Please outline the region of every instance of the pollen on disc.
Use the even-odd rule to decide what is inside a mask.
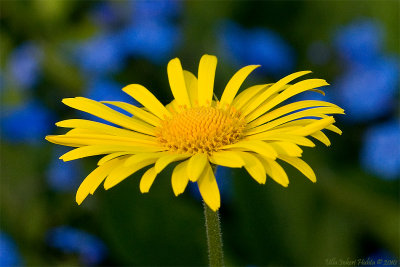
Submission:
[[[179,113],[175,113],[172,117],[162,121],[161,125],[158,129],[157,138],[160,143],[169,150],[181,153],[211,153],[226,145],[238,142],[243,136],[243,131],[245,127],[245,122],[238,112],[232,108],[225,109],[221,109],[214,107],[193,107],[185,110]]]

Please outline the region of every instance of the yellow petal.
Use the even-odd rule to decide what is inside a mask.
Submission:
[[[156,152],[154,153],[139,153],[128,157],[124,164],[124,166],[128,166],[141,164],[141,162],[150,160],[154,159],[155,160],[159,159],[161,156],[165,155],[166,152]]]
[[[166,117],[170,117],[171,115],[169,111],[163,106],[153,94],[144,87],[142,85],[136,84],[132,84],[127,86],[122,89],[124,92],[128,94],[135,99],[155,115],[161,119],[163,119]]]
[[[244,167],[247,171],[253,178],[255,180],[259,183],[261,184],[265,184],[266,180],[266,173],[262,164],[258,158],[251,153],[243,152],[237,152],[240,157],[242,158],[245,163]]]
[[[198,75],[198,98],[200,106],[208,106],[211,104],[213,93],[215,74],[217,63],[217,57],[210,55],[204,55],[201,59],[199,64]]]
[[[291,131],[301,128],[301,126],[290,126],[288,125],[292,123],[290,122],[288,122],[283,125],[277,126],[272,129],[270,129],[267,131],[261,132],[260,134],[263,134],[264,138],[266,136],[277,136],[281,134],[287,134],[291,133]],[[247,136],[255,136],[260,135],[258,134],[252,134],[251,132],[249,133],[250,130],[246,130],[245,128],[244,133],[244,137],[245,135],[247,140]]]
[[[83,146],[79,143],[65,142],[64,141],[57,138],[58,136],[49,135],[45,137],[46,140],[50,142],[55,144],[67,146],[74,147],[79,147]]]
[[[158,173],[160,172],[167,166],[171,163],[177,161],[185,159],[191,156],[189,155],[191,154],[167,154],[161,157],[156,161],[155,168],[156,173]]]
[[[142,109],[130,104],[124,102],[116,101],[102,101],[102,103],[110,104],[114,106],[118,107],[130,113],[140,119],[154,126],[160,126],[160,119],[152,114]]]
[[[210,162],[217,165],[229,167],[234,168],[240,168],[244,166],[245,164],[242,158],[234,151],[216,151],[218,152],[213,152],[209,158]]]
[[[192,107],[198,106],[198,83],[197,79],[194,74],[188,71],[184,70],[183,72],[185,80],[185,82],[189,97],[191,104]]]
[[[234,99],[232,103],[232,104],[235,108],[239,110],[252,99],[258,94],[264,90],[272,85],[273,84],[263,84],[259,85],[255,85],[244,90],[236,97]]]
[[[128,146],[106,145],[94,145],[92,146],[86,146],[77,148],[70,151],[61,156],[60,159],[67,161],[73,160],[86,157],[117,152],[132,152],[136,153],[149,152],[154,152],[164,150],[156,147],[150,147],[140,146],[142,147],[134,146]]]
[[[205,170],[197,181],[200,193],[205,203],[214,211],[218,210],[220,206],[220,195],[218,186],[213,172],[211,167],[207,162]]]
[[[342,132],[339,128],[334,125],[330,125],[326,127],[326,129],[334,132],[340,135],[342,134]]]
[[[286,155],[295,157],[299,157],[301,156],[303,151],[302,150],[299,146],[293,143],[289,142],[281,142],[277,141],[279,142],[273,142],[269,143],[277,152],[279,156],[282,155]]]
[[[98,161],[97,165],[100,166],[107,162],[111,160],[119,157],[122,156],[129,154],[128,152],[115,152],[117,153],[112,153],[107,155],[103,157]]]
[[[181,109],[178,104],[176,100],[175,99],[173,100],[168,104],[167,103],[166,107],[171,113],[180,112],[181,110]]]
[[[277,155],[277,153],[270,145],[265,142],[258,140],[243,140],[245,141],[240,141],[236,143],[222,147],[222,149],[240,148],[246,151],[251,151],[270,158],[272,159],[276,159]]]
[[[303,136],[311,135],[312,134],[325,128],[329,125],[333,124],[335,121],[333,117],[329,116],[329,117],[319,120],[317,120],[297,130],[295,130],[291,133],[296,134]]]
[[[248,136],[247,135],[246,139],[250,140],[254,140],[275,141],[279,141],[292,142],[298,145],[310,147],[315,147],[315,144],[310,140],[305,137],[291,134],[281,134],[271,135],[267,132],[257,134]]]
[[[288,122],[306,117],[310,116],[315,117],[324,118],[329,117],[325,114],[343,114],[343,110],[341,108],[331,107],[317,107],[319,108],[315,108],[304,110],[290,114],[256,127],[248,130],[246,130],[246,134],[254,134],[262,132],[267,131],[273,128],[284,124]]]
[[[293,128],[288,131],[296,130],[294,129],[300,129],[299,125],[300,126],[305,126],[309,124],[319,120],[319,119],[314,118],[316,119],[300,119],[293,121],[285,123],[283,126],[276,127],[274,130],[279,128],[283,129],[284,128],[292,127]],[[325,127],[327,128],[326,129],[336,133],[340,135],[342,134],[342,132],[339,128],[334,125],[329,125]],[[297,126],[296,128],[294,127]]]
[[[279,158],[291,165],[297,169],[302,173],[310,180],[315,183],[316,181],[316,176],[314,172],[310,166],[307,163],[300,159],[296,157],[283,156],[279,156]]]
[[[98,122],[88,120],[78,119],[68,119],[70,120],[65,120],[55,123],[59,127],[70,128],[74,128],[87,129],[98,133],[114,135],[119,136],[129,137],[137,139],[136,141],[140,140],[145,141],[151,141],[155,142],[156,138],[155,137],[139,133],[128,130],[115,127]]]
[[[191,105],[186,87],[183,71],[180,60],[176,58],[169,61],[167,68],[169,83],[174,97],[178,104],[182,106],[191,107]]]
[[[89,99],[82,97],[78,97],[74,98],[66,98],[62,100],[63,103],[71,107],[91,114],[108,121],[118,125],[132,130],[150,135],[155,135],[153,127],[146,123],[140,120],[129,117],[118,112],[114,110],[99,102]]]
[[[248,124],[247,127],[249,129],[263,124],[272,120],[280,117],[283,115],[291,113],[305,108],[309,108],[311,111],[312,109],[310,108],[320,107],[335,107],[337,111],[338,110],[342,110],[341,108],[335,105],[328,102],[322,101],[310,100],[306,100],[304,101],[300,101],[289,104],[276,109],[265,114],[256,119]]]
[[[112,170],[120,165],[122,161],[121,159],[112,159],[114,160],[109,161],[93,170],[84,180],[79,187],[76,194],[76,202],[80,205],[90,192],[94,193],[94,192],[101,183],[111,171]]]
[[[192,156],[189,160],[187,170],[187,174],[190,180],[191,181],[195,182],[200,176],[203,171],[206,167],[208,164],[209,166],[207,155],[202,153],[197,153]]]
[[[259,158],[265,170],[270,177],[276,182],[280,184],[285,187],[287,187],[289,183],[289,180],[287,175],[283,168],[274,160],[272,160],[268,158]]]
[[[232,102],[238,91],[240,87],[244,81],[252,71],[261,66],[259,65],[250,65],[241,69],[235,73],[226,86],[222,95],[220,102],[220,107],[224,107],[226,105],[230,105]]]
[[[307,80],[301,81],[291,86],[275,97],[264,104],[258,107],[248,115],[247,114],[246,119],[250,122],[262,115],[272,108],[289,98],[302,92],[313,89],[319,87],[329,85],[325,80],[321,79],[309,79]]]
[[[119,168],[115,169],[109,174],[104,183],[104,188],[107,190],[116,185],[137,171],[153,163],[157,160],[153,158],[154,159],[149,159],[145,161],[142,161],[138,164],[126,166],[124,165]]]
[[[90,129],[75,128],[70,130],[66,133],[65,134],[65,135],[70,136],[74,136],[84,134],[101,134],[99,133],[103,134],[103,133],[99,131],[89,130]]]
[[[69,134],[65,135],[46,136],[46,140],[51,142],[68,146],[72,146],[101,145],[139,146],[160,146],[156,143],[147,143],[143,142],[127,137],[121,137],[108,135],[88,134],[75,134],[73,135]]]
[[[189,181],[189,179],[186,171],[188,164],[189,160],[187,160],[178,164],[174,169],[172,173],[171,182],[174,193],[177,196],[182,193],[183,193]]]
[[[252,105],[248,106],[248,108],[242,112],[243,116],[246,116],[257,108],[266,100],[271,96],[280,91],[282,87],[289,83],[293,80],[297,78],[306,74],[310,73],[312,71],[301,71],[289,75],[281,79],[266,90],[260,95],[255,99],[252,100]]]
[[[157,175],[157,172],[156,172],[154,167],[148,169],[143,175],[140,181],[140,185],[139,185],[141,193],[147,193],[149,190],[155,179]]]
[[[329,146],[331,145],[331,143],[328,137],[321,131],[318,131],[310,135],[311,136],[316,139],[323,143],[324,145]]]

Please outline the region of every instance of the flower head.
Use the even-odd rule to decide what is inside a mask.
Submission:
[[[189,71],[183,70],[180,62],[177,58],[170,61],[167,68],[169,81],[174,100],[165,107],[157,98],[144,87],[138,84],[131,84],[122,89],[142,105],[142,109],[127,103],[115,101],[105,101],[99,102],[81,97],[63,99],[63,103],[73,108],[93,114],[116,125],[112,126],[87,120],[74,119],[57,122],[58,127],[73,128],[64,135],[47,136],[46,139],[51,142],[76,148],[60,157],[65,161],[96,155],[105,155],[99,160],[97,168],[85,178],[78,190],[76,199],[79,204],[103,182],[105,189],[109,189],[140,169],[150,166],[140,180],[140,192],[148,192],[157,175],[169,164],[179,162],[174,168],[171,179],[173,191],[177,195],[183,193],[189,181],[197,182],[201,194],[205,202],[211,209],[216,210],[220,207],[220,192],[212,168],[212,164],[235,168],[244,167],[257,182],[264,185],[267,175],[280,184],[286,187],[290,181],[278,160],[291,164],[312,181],[316,181],[315,173],[301,158],[302,152],[301,146],[316,146],[308,137],[312,137],[329,146],[331,142],[321,130],[326,129],[341,134],[340,130],[334,125],[335,119],[327,114],[343,114],[343,109],[328,102],[312,100],[300,101],[281,106],[282,102],[291,97],[308,90],[322,92],[315,88],[328,85],[324,79],[310,79],[290,84],[295,79],[311,72],[309,71],[296,72],[272,84],[263,84],[250,87],[237,94],[246,77],[259,65],[250,65],[239,70],[228,83],[219,101],[212,98],[217,57],[205,54],[200,61],[197,77]],[[123,115],[108,106],[117,107],[128,111],[133,117]]]

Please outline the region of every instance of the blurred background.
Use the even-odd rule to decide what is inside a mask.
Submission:
[[[179,57],[184,67],[196,73],[199,59],[205,53],[217,55],[219,60],[215,86],[218,97],[231,76],[243,65],[260,63],[263,67],[247,79],[245,86],[276,81],[283,76],[299,70],[314,70],[311,76],[325,79],[332,85],[325,89],[325,98],[315,93],[301,95],[295,99],[322,99],[338,104],[346,110],[346,116],[338,117],[337,125],[344,131],[342,137],[329,133],[333,146],[327,147],[320,144],[314,149],[305,148],[304,158],[315,170],[319,181],[314,185],[295,170],[285,166],[290,178],[290,187],[284,188],[268,179],[266,185],[260,186],[243,170],[218,169],[217,177],[222,193],[221,218],[226,264],[236,266],[316,266],[335,265],[348,260],[360,266],[366,263],[399,264],[399,191],[400,161],[399,86],[399,1],[269,1],[67,1],[33,0],[31,1],[0,1],[1,188],[0,203],[0,266],[42,265],[61,266],[90,266],[207,265],[207,252],[202,203],[193,185],[179,198],[174,197],[170,184],[171,167],[162,172],[147,195],[140,194],[138,186],[143,170],[107,192],[101,188],[80,206],[75,203],[75,192],[80,183],[95,166],[96,158],[63,163],[58,157],[68,149],[48,143],[44,140],[45,135],[64,132],[53,125],[57,121],[70,118],[93,118],[68,108],[60,102],[65,97],[85,96],[97,100],[120,100],[139,105],[120,90],[129,83],[139,83],[147,87],[165,104],[172,100],[166,73],[166,64],[172,58]]]

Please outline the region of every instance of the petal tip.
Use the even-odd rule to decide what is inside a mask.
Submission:
[[[218,203],[218,205],[214,205],[210,206],[209,204],[205,204],[214,212],[217,212],[219,210],[220,206]]]
[[[85,196],[81,195],[83,194],[78,194],[77,192],[76,197],[75,199],[77,204],[80,205],[81,205],[82,201],[83,202],[87,195]]]
[[[177,57],[172,59],[168,62],[167,66],[167,70],[169,70],[174,66],[172,65],[179,64],[181,67],[181,62],[179,58]]]
[[[177,198],[180,194],[184,193],[182,192],[174,191],[174,194]]]
[[[60,101],[66,105],[69,105],[71,102],[72,101],[76,100],[74,99],[76,98],[65,98]]]
[[[280,181],[279,184],[284,187],[287,188],[289,185],[289,181],[288,180],[286,181]]]
[[[103,186],[105,190],[109,190],[112,186],[109,182],[107,184],[107,180],[105,181]]]
[[[208,54],[204,54],[201,58],[201,59],[209,57],[208,58],[218,59],[217,58],[215,55]]]

